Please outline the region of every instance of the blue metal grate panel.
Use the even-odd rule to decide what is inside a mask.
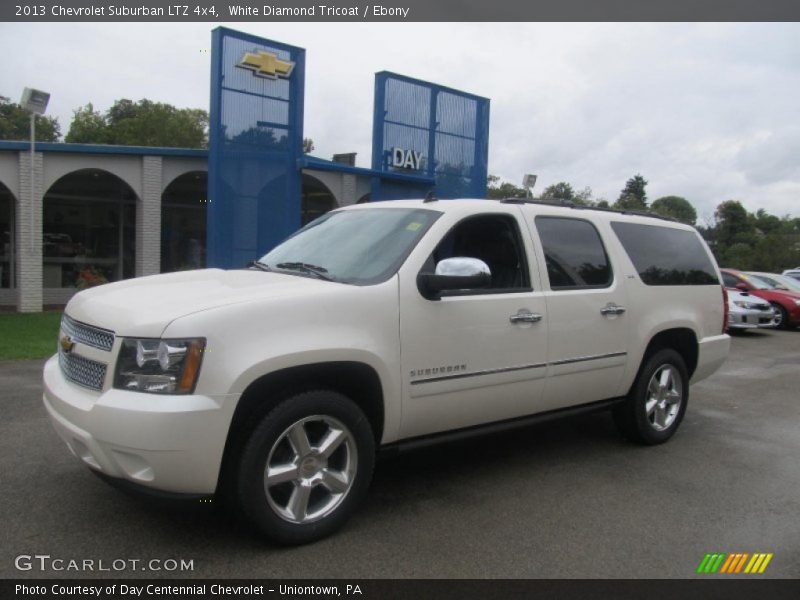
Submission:
[[[395,172],[426,176],[435,179],[434,193],[440,198],[475,197],[486,197],[488,165],[489,99],[388,72],[376,73],[372,168],[384,172]],[[417,186],[398,185],[376,177],[372,183],[371,200],[381,200],[424,196],[427,191]],[[392,163],[398,149],[422,158],[413,166],[398,166]]]

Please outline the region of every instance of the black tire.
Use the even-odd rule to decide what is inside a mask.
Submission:
[[[780,329],[788,329],[789,326],[788,321],[788,314],[785,308],[779,304],[773,302],[771,304],[775,312],[775,328]]]
[[[644,445],[654,445],[663,443],[670,439],[678,428],[684,416],[689,396],[689,376],[682,356],[674,349],[666,348],[657,351],[648,357],[641,368],[625,402],[614,409],[614,420],[621,433],[627,438]],[[665,371],[669,371],[668,384],[661,396],[654,395],[650,388],[651,382],[657,374],[656,388]],[[673,391],[680,394],[679,404],[675,407]],[[653,407],[648,414],[648,405]],[[663,405],[658,398],[664,398]]]
[[[246,442],[238,465],[236,493],[238,503],[243,513],[268,540],[287,545],[296,545],[315,541],[331,534],[346,522],[367,493],[375,463],[375,442],[371,426],[361,409],[347,397],[332,391],[317,390],[298,394],[283,401],[263,417]],[[267,485],[267,471],[268,461],[276,474],[281,466],[295,466],[291,480]],[[328,458],[321,451],[324,439],[343,429],[346,435]],[[338,486],[347,486],[345,491],[337,493],[322,481],[331,471],[338,479],[332,479]],[[293,441],[296,434],[301,441],[304,432],[308,443],[307,452],[299,453],[294,449],[304,444]],[[306,508],[301,508],[304,502],[293,498],[302,496],[305,492]]]

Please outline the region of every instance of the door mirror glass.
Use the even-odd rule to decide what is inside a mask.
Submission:
[[[491,272],[487,264],[479,259],[468,257],[452,257],[440,261],[436,266],[435,273],[420,273],[418,277],[418,286],[424,297],[431,299],[438,299],[443,292],[457,290],[469,290],[489,287],[492,280]]]

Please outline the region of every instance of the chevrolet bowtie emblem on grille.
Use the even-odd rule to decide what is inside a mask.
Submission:
[[[61,337],[59,342],[62,349],[64,353],[70,353],[74,347],[75,344],[69,335],[65,335]]]
[[[290,76],[295,65],[295,62],[280,60],[276,54],[264,51],[258,51],[256,52],[247,52],[237,66],[246,69],[251,70],[255,76],[272,79],[283,78],[288,79]]]

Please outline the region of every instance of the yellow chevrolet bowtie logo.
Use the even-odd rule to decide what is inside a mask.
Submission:
[[[64,335],[60,340],[60,345],[64,353],[70,353],[72,350],[75,344],[69,335]]]
[[[237,66],[246,69],[251,70],[255,76],[272,79],[283,78],[289,78],[296,63],[279,59],[276,54],[264,51],[258,51],[256,52],[247,52]]]

